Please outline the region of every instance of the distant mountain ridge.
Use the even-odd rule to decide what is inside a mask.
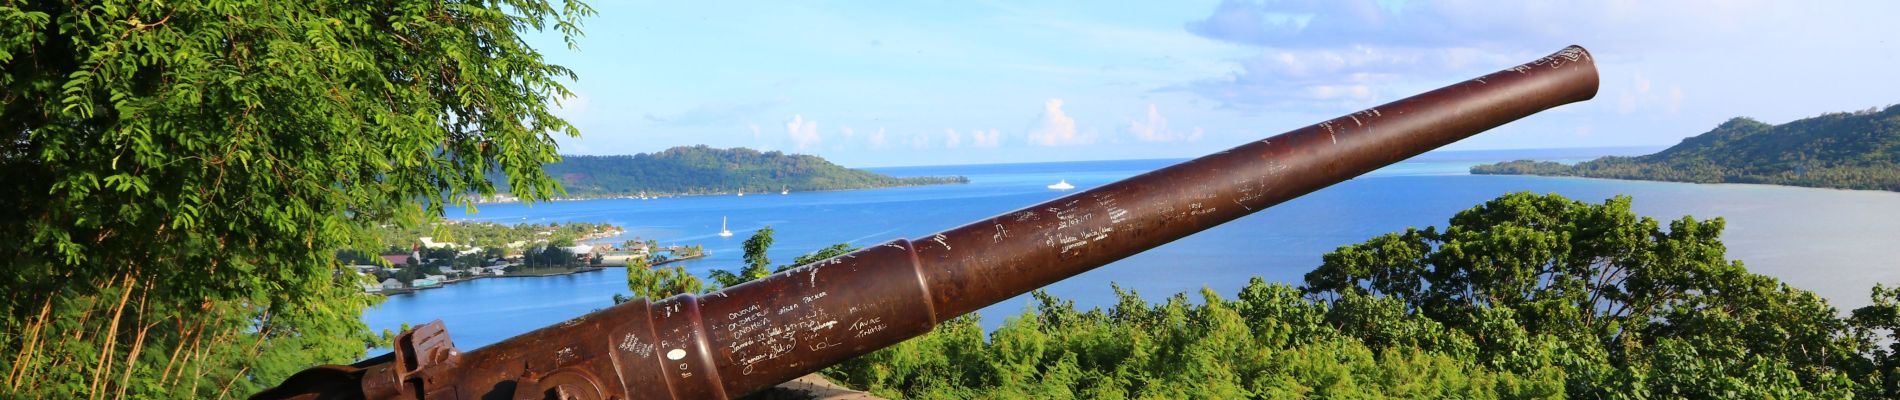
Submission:
[[[1654,154],[1634,157],[1605,157],[1571,166],[1553,162],[1523,160],[1472,167],[1473,174],[1517,174],[1712,183],[1752,183],[1831,188],[1900,191],[1900,104],[1880,110],[1874,109],[1845,113],[1834,113],[1773,125],[1742,117],[1732,119],[1705,133],[1685,139],[1679,144]]]
[[[700,145],[671,148],[660,152],[609,156],[567,155],[561,162],[544,165],[545,173],[561,182],[571,197],[591,197],[626,195],[712,194],[716,193],[839,190],[939,184],[968,183],[967,178],[961,176],[900,178],[839,166],[817,156],[785,153],[774,151],[762,152],[746,148],[722,149]]]

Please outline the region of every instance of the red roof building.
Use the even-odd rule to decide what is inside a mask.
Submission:
[[[400,268],[406,266],[411,258],[411,256],[406,254],[399,254],[395,255],[382,255],[381,257],[390,263],[391,266]]]

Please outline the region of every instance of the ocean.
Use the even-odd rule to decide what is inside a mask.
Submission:
[[[1683,216],[1725,219],[1728,258],[1739,260],[1752,271],[1774,276],[1793,286],[1818,292],[1843,311],[1868,304],[1868,291],[1875,283],[1900,284],[1900,193],[1728,184],[1697,184],[1569,178],[1469,175],[1465,171],[1474,164],[1520,159],[1575,161],[1608,154],[1641,154],[1654,149],[1583,149],[1571,150],[1436,152],[1423,155],[1048,286],[1044,290],[1087,308],[1113,305],[1112,282],[1154,301],[1207,287],[1231,298],[1252,276],[1297,285],[1328,250],[1408,227],[1443,226],[1452,214],[1509,192],[1555,193],[1593,203],[1621,194],[1634,197],[1634,211],[1665,223]],[[826,192],[758,193],[741,196],[691,196],[647,200],[625,199],[482,205],[474,212],[451,212],[450,219],[512,223],[586,222],[609,223],[628,228],[625,235],[607,240],[654,239],[664,245],[703,245],[710,256],[674,264],[702,277],[712,269],[736,270],[741,266],[742,242],[756,230],[769,225],[776,231],[769,256],[776,265],[835,243],[869,246],[898,238],[916,238],[1064,195],[1045,187],[1062,179],[1084,190],[1182,161],[1176,159],[882,168],[870,170],[898,176],[964,175],[969,184]],[[482,279],[390,298],[364,313],[364,321],[375,331],[442,319],[459,348],[470,349],[610,306],[613,295],[627,293],[624,269],[610,268],[602,271],[553,277]],[[1026,295],[980,310],[986,328],[1023,313],[1029,303]],[[717,237],[722,217],[728,219],[733,237]]]

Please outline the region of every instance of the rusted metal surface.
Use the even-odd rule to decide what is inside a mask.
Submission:
[[[1015,296],[1552,107],[1589,99],[1595,95],[1599,78],[1586,50],[1573,46],[1536,61],[1137,176],[916,239],[899,239],[701,296],[684,295],[655,302],[629,302],[462,354],[455,351],[438,323],[407,334],[395,354],[350,366],[325,366],[312,369],[257,397],[490,398],[659,399],[731,398],[750,393],[927,332],[939,322]]]

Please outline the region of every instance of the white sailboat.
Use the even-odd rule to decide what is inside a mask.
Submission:
[[[1076,188],[1071,184],[1067,183],[1066,180],[1062,180],[1057,183],[1046,186],[1053,190],[1069,190]]]
[[[722,217],[722,229],[719,233],[719,236],[724,237],[730,237],[734,234],[727,228],[727,224],[726,217]]]
[[[787,186],[782,186],[781,195],[785,195],[789,194],[789,190]]]

